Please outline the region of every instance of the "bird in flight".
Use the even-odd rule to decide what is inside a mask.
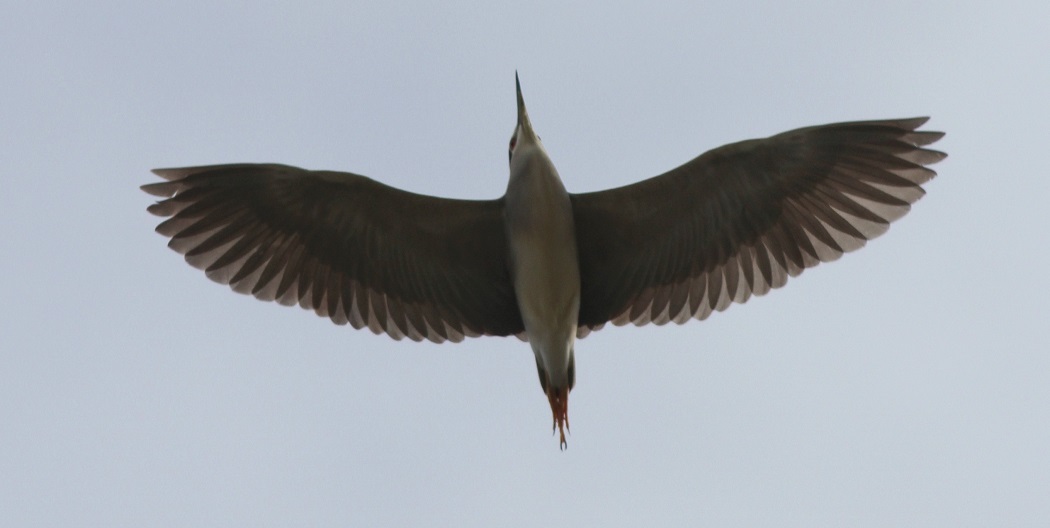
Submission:
[[[144,191],[162,198],[147,210],[166,219],[155,230],[171,239],[168,245],[213,280],[262,300],[304,307],[339,324],[416,341],[457,342],[467,337],[515,335],[532,345],[542,390],[549,402],[562,450],[566,447],[568,396],[575,383],[574,341],[606,325],[686,323],[780,287],[807,268],[836,259],[882,234],[924,194],[923,185],[937,174],[925,166],[942,160],[946,154],[925,148],[945,134],[917,130],[928,118],[848,122],[803,128],[719,147],[663,174],[627,186],[591,193],[569,194],[530,121],[516,75],[517,120],[509,145],[509,180],[505,196],[491,200],[449,199],[406,192],[353,173],[308,170],[280,164],[231,164],[153,170],[166,181],[141,186]]]

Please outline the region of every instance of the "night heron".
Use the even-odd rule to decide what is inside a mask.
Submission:
[[[505,196],[494,200],[455,200],[405,192],[356,174],[307,170],[279,164],[235,164],[154,170],[167,181],[141,186],[144,191],[163,198],[148,211],[167,218],[156,231],[171,238],[169,245],[210,278],[259,299],[303,306],[338,323],[412,340],[459,341],[467,336],[516,336],[529,341],[564,449],[568,396],[575,383],[574,341],[607,324],[685,323],[779,287],[805,269],[835,259],[883,233],[924,194],[921,185],[936,175],[927,165],[945,158],[945,153],[922,148],[940,139],[944,133],[917,130],[928,118],[851,122],[797,129],[763,139],[743,141],[714,149],[664,174],[621,188],[582,194],[568,193],[531,124],[517,83],[518,119],[509,147],[510,177]]]

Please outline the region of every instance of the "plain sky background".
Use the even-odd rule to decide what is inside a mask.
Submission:
[[[1050,522],[1050,340],[1047,336],[1050,73],[1050,3],[1032,2],[781,2],[695,1],[640,4],[515,2],[23,2],[7,0],[0,16],[0,268],[4,297],[0,322],[0,526],[951,526],[1047,526]],[[165,246],[138,185],[154,181],[150,168],[228,162],[275,162],[356,172],[411,191],[463,198],[495,198],[506,189],[508,140],[515,120],[513,71],[519,71],[530,115],[570,192],[599,190],[658,174],[720,144],[833,121],[931,115],[927,129],[949,133],[936,147],[949,153],[923,200],[883,237],[837,262],[808,271],[780,290],[687,326],[607,328],[577,343],[578,384],[569,403],[572,431],[567,452],[559,452],[529,346],[513,338],[476,339],[459,345],[401,342],[335,325],[304,310],[260,302],[212,283]]]

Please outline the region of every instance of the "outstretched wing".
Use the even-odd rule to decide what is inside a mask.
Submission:
[[[582,282],[579,331],[581,337],[611,321],[615,324],[683,323],[691,318],[703,319],[712,313],[784,285],[788,277],[856,249],[887,230],[889,223],[903,216],[924,193],[921,185],[936,175],[924,166],[942,160],[946,154],[923,148],[944,136],[941,132],[916,131],[928,118],[905,119],[841,123],[798,129],[764,139],[744,141],[714,149],[669,172],[632,185],[599,192],[572,195]]]
[[[141,186],[147,193],[166,198],[149,207],[151,213],[168,218],[156,230],[171,239],[169,245],[212,279],[260,299],[305,307],[336,322],[387,334],[396,339],[459,341],[465,336],[517,334],[524,329],[507,267],[507,248],[502,218],[503,200],[478,201],[445,199],[405,192],[355,174],[307,170],[276,164],[238,164],[154,170],[167,181]]]

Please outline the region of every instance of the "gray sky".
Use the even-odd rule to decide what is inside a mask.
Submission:
[[[4,170],[0,207],[4,294],[0,346],[0,526],[532,526],[536,525],[887,526],[1046,526],[1050,521],[1050,342],[1047,336],[1047,201],[1050,196],[1047,2],[998,2],[994,8],[931,2],[668,2],[659,7],[490,2],[384,3],[341,2],[277,3],[9,2],[0,18],[0,156]],[[467,198],[497,198],[507,185],[506,147],[515,119],[513,71],[519,70],[530,115],[570,192],[597,190],[652,176],[724,143],[832,121],[932,115],[928,128],[949,133],[937,146],[949,153],[923,200],[882,238],[834,263],[808,271],[781,290],[687,326],[608,328],[579,342],[568,451],[559,453],[529,347],[515,339],[484,338],[457,345],[401,342],[335,325],[304,310],[263,303],[214,284],[165,247],[139,188],[154,167],[248,161],[354,171],[411,191]]]

